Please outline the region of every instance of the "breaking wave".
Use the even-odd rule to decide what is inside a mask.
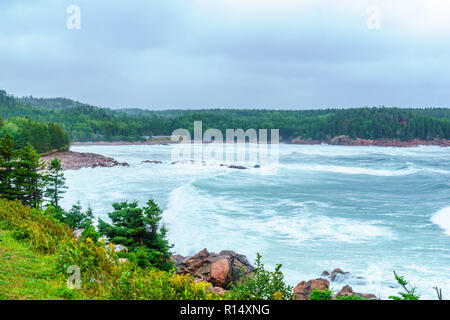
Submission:
[[[435,224],[444,229],[446,235],[450,236],[450,206],[442,209],[437,212],[432,216],[431,221]]]

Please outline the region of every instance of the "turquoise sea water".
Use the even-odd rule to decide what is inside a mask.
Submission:
[[[204,248],[213,251],[228,249],[244,254],[252,261],[260,252],[267,267],[272,267],[281,262],[288,284],[295,285],[300,281],[320,277],[322,271],[338,267],[351,273],[348,277],[332,284],[333,289],[339,290],[345,284],[351,285],[355,291],[374,293],[384,298],[398,291],[392,273],[394,269],[415,284],[424,298],[436,298],[432,286],[442,287],[444,298],[450,299],[450,148],[430,147],[404,148],[280,145],[278,170],[267,170],[264,166],[247,170],[237,170],[219,166],[219,161],[171,164],[172,146],[73,146],[72,151],[99,153],[129,163],[130,167],[100,168],[66,172],[69,189],[62,204],[67,209],[78,199],[84,206],[91,205],[97,217],[105,219],[112,202],[124,199],[137,199],[143,204],[150,196],[156,199],[164,210],[163,218],[169,230],[169,240],[176,245],[174,250],[183,255],[191,255]],[[142,163],[143,160],[161,160],[163,164]]]

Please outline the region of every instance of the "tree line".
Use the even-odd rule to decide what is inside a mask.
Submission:
[[[19,104],[17,100],[12,97],[7,95],[5,91],[0,90],[0,138],[10,135],[14,138],[16,148],[24,148],[28,143],[40,154],[56,150],[67,150],[69,146],[69,136],[58,123],[45,121],[44,119],[36,119],[33,114],[25,107]]]
[[[69,149],[69,137],[63,130],[59,124],[50,122],[48,123],[42,123],[28,118],[14,117],[4,122],[0,117],[0,138],[9,135],[14,139],[17,148],[24,148],[28,143],[40,154],[55,150],[60,151]]]
[[[0,116],[6,119],[25,116],[36,121],[58,123],[68,134],[71,141],[144,141],[146,136],[161,135],[169,135],[178,128],[185,128],[192,132],[194,121],[203,121],[203,129],[215,128],[225,132],[226,129],[280,129],[280,136],[284,142],[298,137],[320,140],[342,135],[346,135],[354,138],[375,139],[388,138],[405,140],[418,139],[426,140],[439,139],[450,139],[450,108],[430,108],[414,109],[375,107],[371,108],[304,110],[248,110],[226,109],[150,111],[139,109],[128,109],[114,110],[92,106],[63,98],[47,99],[40,99],[29,97],[19,99],[0,92]]]
[[[39,155],[29,142],[25,147],[18,149],[16,143],[10,134],[5,137],[0,139],[0,197],[12,201],[20,201],[25,205],[34,208],[41,208],[45,201],[58,207],[61,196],[64,192],[65,186],[61,163],[59,159],[55,158],[47,164],[41,160]]]

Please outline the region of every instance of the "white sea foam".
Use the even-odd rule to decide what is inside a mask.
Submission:
[[[305,242],[309,247],[313,241],[360,243],[368,241],[375,238],[384,239],[395,239],[394,234],[387,228],[380,226],[375,222],[364,222],[352,219],[331,217],[319,215],[306,214],[297,216],[285,217],[273,217],[260,223],[249,224],[249,228],[265,236],[274,237],[282,237],[282,242],[286,242],[295,245],[301,245]]]
[[[260,175],[266,166],[263,162],[259,169],[242,162],[250,170],[233,170],[221,165],[222,161],[190,162],[171,164],[171,146],[115,146],[77,147],[76,151],[100,153],[129,163],[130,167],[99,168],[65,172],[69,189],[62,201],[63,208],[68,209],[79,198],[84,208],[90,203],[96,216],[108,220],[106,213],[111,212],[111,203],[123,199],[137,199],[142,206],[151,196],[164,208],[163,221],[167,224],[169,241],[175,244],[175,252],[189,256],[206,247],[211,251],[229,249],[244,254],[253,262],[257,252],[261,253],[267,266],[272,268],[281,262],[289,285],[296,285],[299,281],[318,277],[323,270],[339,267],[365,279],[347,283],[359,292],[380,293],[384,299],[400,290],[388,286],[395,283],[391,270],[396,270],[421,289],[422,298],[435,298],[433,286],[442,286],[444,297],[450,296],[450,280],[447,276],[450,258],[446,233],[450,235],[448,207],[449,149],[436,147],[400,148],[312,146],[280,145],[280,168],[275,176]],[[367,180],[374,176],[395,178],[399,184],[378,184],[384,188],[367,189]],[[345,184],[329,184],[328,180],[335,174],[345,175],[350,180]],[[443,209],[434,215],[430,224],[430,215],[437,206]],[[145,160],[161,160],[162,164],[141,163]],[[378,279],[370,265],[380,267]],[[408,267],[415,265],[422,267],[418,270]],[[404,190],[398,187],[400,183],[405,186]],[[440,242],[434,240],[440,236]]]
[[[333,165],[324,165],[302,164],[282,164],[281,166],[282,168],[298,170],[328,172],[347,174],[363,175],[386,176],[401,176],[415,173],[420,170],[410,167],[394,170],[381,169],[377,169],[358,167],[343,166]]]
[[[444,229],[446,235],[450,236],[450,206],[442,209],[437,212],[432,216],[431,221],[437,225]]]
[[[251,205],[245,200],[226,197],[212,197],[196,188],[190,183],[171,191],[168,207],[164,214],[164,219],[169,225],[169,237],[176,243],[176,250],[185,254],[191,247],[200,248],[205,246],[222,248],[227,247],[226,240],[232,248],[241,247],[243,242],[258,249],[261,245],[260,240],[250,244],[248,238],[266,239],[296,246],[311,245],[312,241],[355,243],[361,243],[375,239],[395,239],[393,232],[387,227],[379,225],[377,221],[362,221],[354,219],[321,215],[312,212],[317,210],[316,201],[304,201],[301,206],[297,203],[298,208],[288,215],[280,215],[275,209],[262,206]],[[221,234],[227,234],[227,237],[217,238]]]

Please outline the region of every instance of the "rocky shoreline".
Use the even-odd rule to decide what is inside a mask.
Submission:
[[[60,159],[63,170],[78,170],[84,168],[111,167],[118,166],[129,166],[128,163],[122,162],[122,163],[112,158],[103,156],[103,155],[92,153],[86,153],[67,151],[60,151],[56,152],[52,152],[41,156],[41,160],[45,161],[47,163],[53,159],[56,158]]]
[[[249,262],[245,256],[229,250],[225,250],[218,253],[210,253],[206,248],[191,257],[184,257],[180,255],[175,255],[171,257],[175,263],[178,274],[190,274],[198,281],[210,283],[212,291],[217,294],[223,294],[228,289],[230,284],[239,282],[242,276],[252,276],[255,269]],[[293,290],[293,299],[298,300],[307,300],[315,288],[322,291],[330,289],[330,282],[341,282],[350,274],[338,268],[330,272],[324,271],[321,278],[299,282]],[[350,286],[344,285],[332,298],[355,296],[370,300],[378,299],[374,294],[354,292]]]
[[[403,141],[399,139],[368,139],[356,138],[354,139],[344,135],[336,136],[336,137],[317,140],[309,138],[305,139],[298,137],[287,141],[283,141],[280,143],[306,145],[318,145],[322,144],[348,146],[368,146],[391,147],[415,147],[423,145],[424,146],[431,146],[450,147],[450,140],[444,139],[425,140],[419,139],[414,139],[406,141]],[[118,141],[114,142],[100,141],[95,142],[74,142],[70,145],[80,146],[101,145],[109,146],[120,145],[165,145],[176,144],[179,142],[163,141],[152,141],[134,142]]]
[[[170,140],[166,141],[138,141],[134,142],[122,141],[117,141],[113,142],[103,141],[82,142],[71,142],[71,145],[78,146],[104,145],[108,146],[121,145],[164,145],[175,144],[178,142],[172,142]]]
[[[320,140],[314,140],[310,138],[306,139],[302,139],[300,136],[287,142],[290,144],[315,145],[322,144],[332,145],[351,146],[369,146],[392,147],[415,147],[423,145],[426,146],[431,146],[450,147],[450,140],[442,139],[428,140],[414,139],[407,141],[403,141],[399,139],[379,139],[375,140],[358,138],[354,139],[344,135]]]

